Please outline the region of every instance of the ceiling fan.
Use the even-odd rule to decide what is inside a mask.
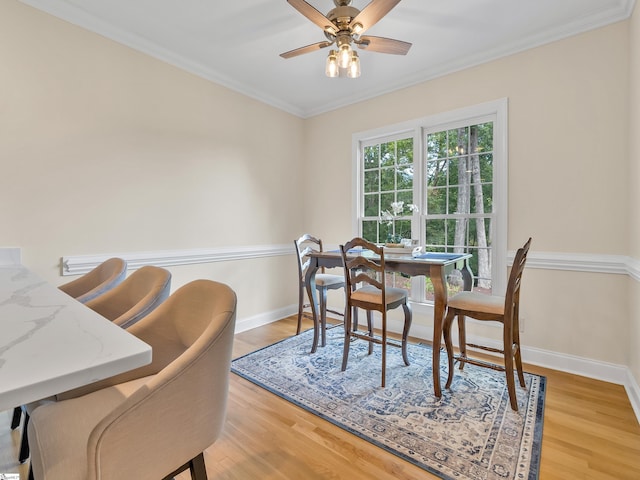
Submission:
[[[360,75],[360,67],[358,55],[351,47],[352,43],[359,48],[375,52],[402,55],[406,55],[412,43],[382,37],[361,35],[375,24],[400,2],[400,0],[373,0],[361,11],[351,6],[352,0],[334,0],[335,8],[328,12],[326,16],[304,0],[287,0],[289,4],[323,30],[326,40],[302,47],[280,54],[280,56],[286,59],[325,48],[335,44],[338,50],[331,50],[327,59],[326,72],[327,76],[334,77],[338,76],[341,69],[346,70],[349,77],[354,78]]]

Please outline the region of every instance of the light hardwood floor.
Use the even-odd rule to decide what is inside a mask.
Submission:
[[[315,416],[231,373],[227,420],[222,438],[204,453],[210,480],[254,480],[373,479],[386,480],[397,479],[412,480],[436,478],[423,470]],[[595,479],[600,480],[640,479],[640,429],[625,391],[621,386],[533,366],[525,365],[525,370],[547,376],[548,382],[544,422],[540,475],[541,480]],[[234,358],[275,342],[295,333],[295,319],[291,317],[270,325],[235,335]],[[0,472],[20,472],[22,479],[26,479],[26,465],[19,466],[16,461],[20,433],[9,429],[11,411],[0,412]],[[189,480],[189,474],[180,475],[179,480]]]

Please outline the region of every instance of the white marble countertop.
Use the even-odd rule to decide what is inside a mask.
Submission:
[[[17,265],[0,265],[0,411],[12,408],[150,363],[151,359],[151,347],[42,279],[23,266]]]

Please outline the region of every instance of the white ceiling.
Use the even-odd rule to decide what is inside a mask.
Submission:
[[[361,60],[362,75],[359,79],[327,78],[323,72],[328,48],[286,60],[278,55],[292,49],[324,40],[323,31],[283,0],[20,0],[27,4],[237,91],[304,118],[562,38],[629,18],[636,0],[403,0],[379,22],[367,31],[367,35],[388,37],[413,43],[406,57],[358,50]],[[324,15],[334,7],[333,0],[307,0]],[[352,5],[362,11],[370,0],[353,0]]]

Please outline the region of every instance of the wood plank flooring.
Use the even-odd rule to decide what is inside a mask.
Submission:
[[[210,480],[286,480],[345,479],[412,480],[437,478],[421,469],[371,444],[232,374],[230,385],[227,420],[222,438],[204,453]],[[546,376],[548,380],[544,423],[540,480],[592,479],[603,480],[640,479],[640,429],[623,386],[527,365],[525,370]],[[295,333],[295,319],[291,317],[275,323],[236,335],[234,358],[275,342]],[[22,479],[26,479],[27,467],[17,464],[19,431],[10,431],[11,411],[0,412],[0,472],[20,472]],[[189,473],[184,473],[176,480],[189,480]]]

